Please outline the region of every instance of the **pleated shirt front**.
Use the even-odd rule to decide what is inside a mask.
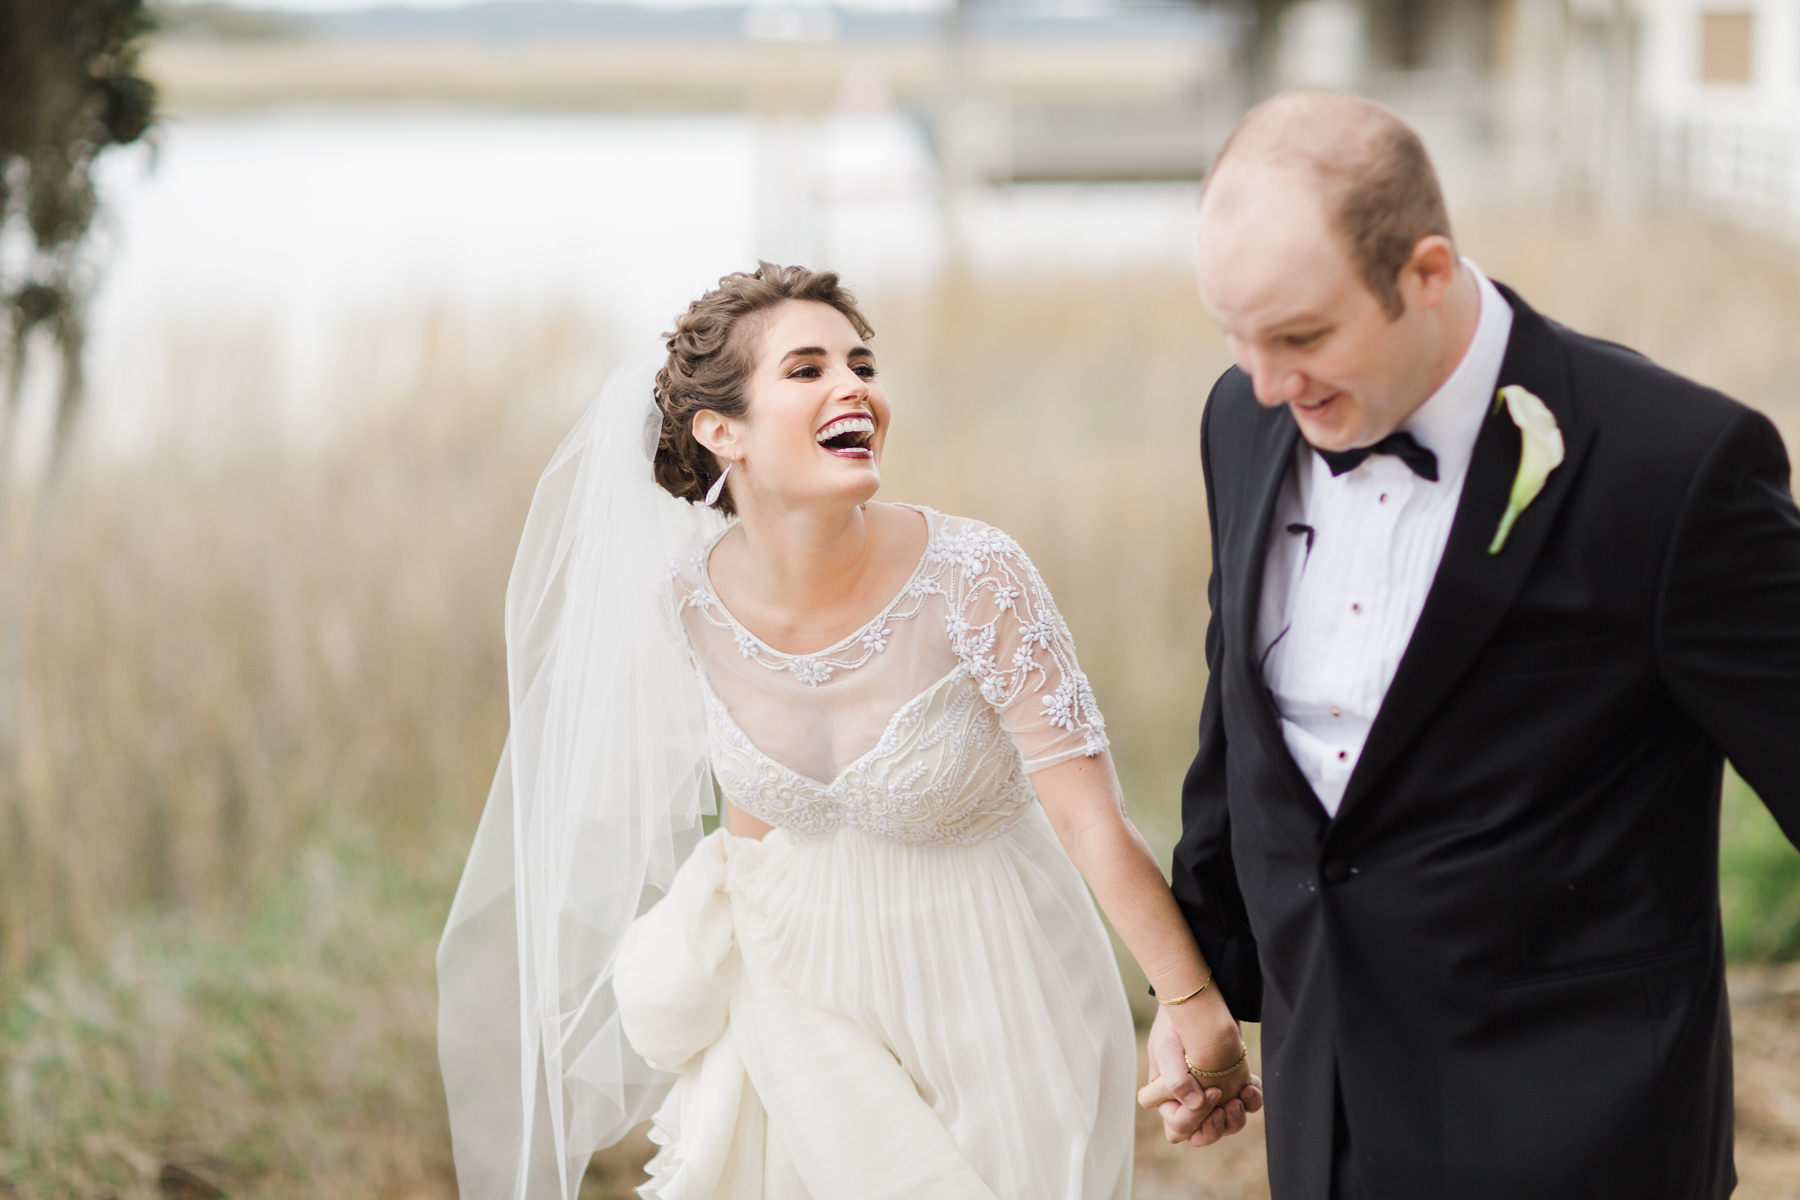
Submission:
[[[1398,457],[1377,453],[1338,477],[1302,438],[1271,523],[1259,616],[1257,646],[1266,683],[1275,698],[1286,746],[1329,814],[1335,815],[1372,726],[1415,628],[1444,552],[1479,431],[1495,392],[1512,325],[1512,310],[1492,283],[1465,259],[1478,284],[1481,308],[1476,333],[1451,377],[1400,427],[1438,457],[1438,480],[1424,480]]]

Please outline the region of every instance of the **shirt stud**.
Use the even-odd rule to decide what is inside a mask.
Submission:
[[[1347,750],[1341,750],[1337,752],[1337,757],[1339,761],[1343,761],[1347,759]]]
[[[1360,602],[1353,602],[1351,606],[1353,613],[1361,613],[1361,607]]]
[[[1330,715],[1335,718],[1341,717],[1341,710],[1337,707],[1330,707]]]

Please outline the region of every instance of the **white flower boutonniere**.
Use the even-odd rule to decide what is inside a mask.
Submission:
[[[1510,385],[1500,389],[1495,406],[1504,402],[1513,421],[1520,429],[1522,441],[1521,459],[1507,507],[1488,550],[1489,555],[1497,555],[1502,550],[1519,515],[1541,492],[1550,473],[1563,462],[1565,451],[1563,437],[1553,414],[1537,396],[1520,386]]]

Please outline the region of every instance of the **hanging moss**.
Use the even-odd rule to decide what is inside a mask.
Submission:
[[[155,117],[155,89],[140,73],[140,53],[153,24],[142,0],[0,0],[0,235],[21,240],[24,261],[0,260],[0,343],[8,368],[1,452],[10,450],[24,368],[34,332],[48,332],[62,364],[57,449],[59,457],[82,397],[80,355],[89,279],[80,253],[97,209],[93,161],[109,147],[136,142],[148,132]],[[4,479],[10,453],[0,453],[0,484]]]

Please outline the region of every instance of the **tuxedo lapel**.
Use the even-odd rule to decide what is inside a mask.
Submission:
[[[1565,460],[1552,472],[1544,488],[1520,516],[1501,552],[1491,555],[1488,548],[1506,508],[1521,455],[1521,434],[1504,407],[1491,408],[1479,433],[1443,557],[1418,622],[1349,781],[1339,816],[1349,812],[1400,756],[1480,653],[1519,593],[1560,508],[1578,476],[1594,431],[1575,410],[1565,354],[1545,320],[1505,287],[1500,289],[1514,309],[1514,323],[1498,382],[1500,387],[1516,384],[1537,395],[1554,414],[1565,441]]]
[[[1254,698],[1249,718],[1264,752],[1295,795],[1311,807],[1322,822],[1328,816],[1288,749],[1281,731],[1278,709],[1263,677],[1258,660],[1258,621],[1270,526],[1283,485],[1293,465],[1299,430],[1286,406],[1260,411],[1250,457],[1245,498],[1250,519],[1242,525],[1231,551],[1238,566],[1231,594],[1227,598],[1227,669],[1235,673],[1238,694]]]

